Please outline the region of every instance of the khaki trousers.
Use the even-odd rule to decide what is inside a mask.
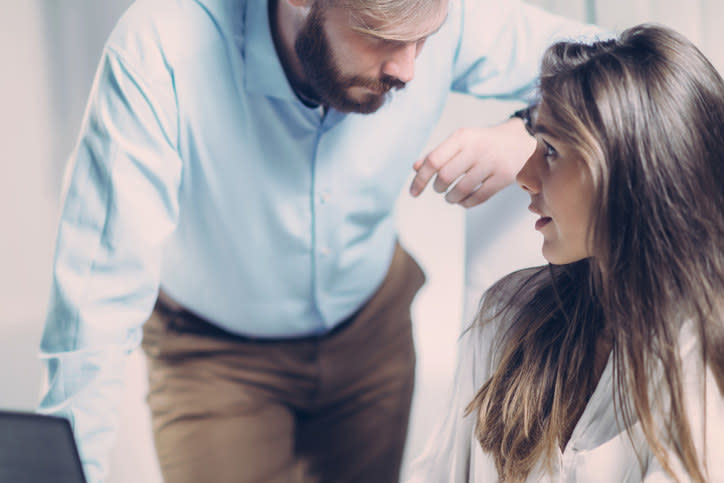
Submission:
[[[409,306],[425,278],[417,263],[398,246],[385,281],[361,310],[327,335],[297,339],[275,340],[245,338],[230,334],[177,307],[172,307],[161,298],[144,329],[143,347],[149,362],[149,396],[155,445],[164,478],[167,483],[281,482],[390,483],[398,481],[413,389],[415,360]]]

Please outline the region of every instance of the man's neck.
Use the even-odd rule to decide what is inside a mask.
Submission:
[[[270,28],[276,51],[287,78],[294,92],[303,103],[310,107],[317,107],[320,103],[315,94],[305,81],[302,65],[295,51],[294,45],[296,37],[306,18],[300,8],[292,6],[285,0],[269,0],[269,10]]]

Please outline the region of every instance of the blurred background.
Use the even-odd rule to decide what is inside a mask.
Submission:
[[[0,409],[33,410],[38,400],[40,373],[37,351],[46,308],[55,230],[64,166],[73,148],[93,76],[106,37],[131,0],[0,0],[0,57],[4,62],[0,83],[0,181]],[[514,269],[544,262],[539,254],[540,240],[532,228],[533,216],[526,211],[527,197],[516,186],[507,189],[486,204],[468,211],[446,204],[439,196],[429,192],[413,201],[404,187],[398,203],[398,220],[402,242],[426,270],[428,282],[416,299],[413,310],[418,357],[418,374],[405,466],[420,450],[446,403],[446,393],[454,367],[456,339],[462,327],[469,322],[480,294],[496,279]],[[678,29],[696,43],[722,73],[724,66],[724,32],[719,25],[724,16],[723,0],[542,0],[533,2],[554,12],[616,30],[644,21],[656,21]],[[146,387],[143,357],[134,352],[128,367],[121,420],[109,483],[160,483],[144,399]],[[428,146],[434,147],[458,127],[488,125],[505,119],[518,105],[453,96]]]

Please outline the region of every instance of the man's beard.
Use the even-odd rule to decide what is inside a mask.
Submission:
[[[391,89],[400,89],[404,87],[405,83],[391,76],[385,76],[379,79],[357,76],[346,76],[342,73],[334,59],[331,47],[323,27],[323,14],[315,2],[308,17],[295,42],[295,51],[302,65],[306,82],[311,92],[307,93],[326,106],[342,112],[355,112],[365,114],[372,113],[378,110],[385,102]],[[360,100],[354,99],[348,94],[351,87],[363,87],[372,91]]]

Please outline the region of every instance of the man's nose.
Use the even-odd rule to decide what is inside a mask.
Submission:
[[[418,45],[415,41],[403,45],[396,49],[383,65],[382,70],[384,74],[396,78],[405,83],[409,82],[414,78],[415,68],[415,60],[417,55]]]

